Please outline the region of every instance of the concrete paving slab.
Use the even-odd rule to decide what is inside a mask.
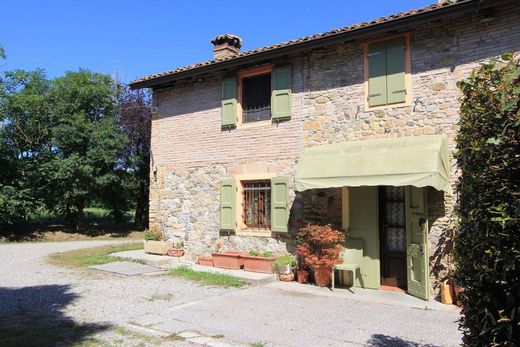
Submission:
[[[343,298],[382,304],[395,305],[418,309],[431,310],[450,312],[458,314],[461,309],[454,305],[446,305],[434,300],[427,301],[419,299],[405,293],[387,291],[361,288],[353,288],[347,289],[341,288],[337,288],[333,290],[312,285],[304,285],[294,282],[282,282],[278,281],[267,285],[271,288],[294,293],[299,295],[320,296]]]
[[[126,276],[132,276],[161,271],[161,269],[148,265],[134,262],[126,261],[122,261],[120,262],[115,262],[99,265],[89,266],[89,268],[118,274]]]
[[[156,255],[150,254],[146,254],[143,249],[135,250],[118,252],[110,254],[112,256],[140,261],[152,266],[159,267],[171,267],[176,265],[181,262],[181,258],[175,257]]]

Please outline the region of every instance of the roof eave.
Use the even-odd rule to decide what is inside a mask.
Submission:
[[[334,34],[327,36],[276,48],[219,62],[213,63],[208,65],[174,73],[142,81],[138,81],[130,84],[131,89],[148,88],[155,88],[165,84],[170,84],[175,81],[180,79],[192,77],[238,67],[242,65],[298,53],[320,47],[332,45],[349,40],[359,39],[377,30],[386,31],[394,30],[408,25],[442,16],[446,19],[446,15],[452,16],[459,15],[474,10],[490,7],[500,1],[467,0],[442,7],[432,10],[411,15],[401,18],[391,19],[387,21]]]

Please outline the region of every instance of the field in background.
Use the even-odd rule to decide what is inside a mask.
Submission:
[[[45,211],[38,212],[31,216],[30,221],[22,225],[0,227],[0,242],[62,241],[87,240],[137,239],[138,240],[143,239],[143,233],[142,228],[136,228],[133,223],[134,211],[128,211],[123,217],[122,221],[116,222],[107,210],[95,207],[85,208],[85,220],[84,227],[79,230],[70,227],[59,217],[51,214]]]

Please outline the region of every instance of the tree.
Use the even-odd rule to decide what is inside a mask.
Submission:
[[[27,219],[29,213],[42,206],[43,202],[41,196],[41,165],[49,156],[51,152],[51,125],[48,98],[50,84],[42,70],[38,70],[31,72],[17,70],[10,72],[6,72],[0,79],[0,205],[0,220],[4,223],[13,223]]]
[[[145,90],[131,90],[127,87],[124,87],[119,96],[119,122],[122,129],[128,139],[122,158],[129,173],[132,173],[133,183],[133,190],[131,193],[131,198],[135,203],[135,210],[134,223],[139,226],[144,227],[148,227],[148,223],[150,162],[151,117],[151,95]]]
[[[5,51],[2,45],[0,45],[0,59],[5,59],[6,57]]]
[[[52,83],[50,93],[50,101],[52,105],[52,118],[53,158],[42,165],[48,176],[46,188],[49,199],[46,203],[56,211],[64,215],[72,225],[81,226],[84,219],[84,208],[97,199],[110,209],[117,218],[128,208],[129,202],[125,199],[123,186],[125,171],[120,158],[126,143],[125,137],[117,126],[115,102],[116,98],[116,88],[110,76],[83,70],[78,72],[69,72],[63,77],[55,79]]]
[[[468,346],[500,345],[515,346],[520,340],[520,169],[520,62],[510,54],[506,54],[500,59],[484,64],[466,80],[458,83],[463,94],[460,115],[460,131],[457,137],[457,161],[462,173],[457,187],[460,194],[458,233],[455,246],[456,264],[455,281],[466,290],[462,297],[463,307],[461,325],[464,335],[464,344]]]

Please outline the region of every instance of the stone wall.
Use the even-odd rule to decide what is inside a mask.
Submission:
[[[304,61],[305,101],[309,111],[303,123],[304,147],[340,142],[363,140],[373,138],[446,134],[449,142],[451,174],[450,181],[454,187],[458,176],[453,152],[455,148],[455,138],[458,129],[459,93],[456,83],[465,78],[483,61],[511,50],[520,51],[520,6],[516,4],[496,11],[491,22],[481,23],[477,13],[459,18],[440,21],[402,32],[411,32],[412,103],[407,106],[396,105],[375,111],[365,111],[363,44],[359,42],[311,52]],[[457,196],[428,189],[428,207],[430,223],[429,241],[431,278],[432,287],[437,291],[440,281],[446,278],[453,260],[449,255],[453,245],[452,241],[454,226],[453,208]]]

